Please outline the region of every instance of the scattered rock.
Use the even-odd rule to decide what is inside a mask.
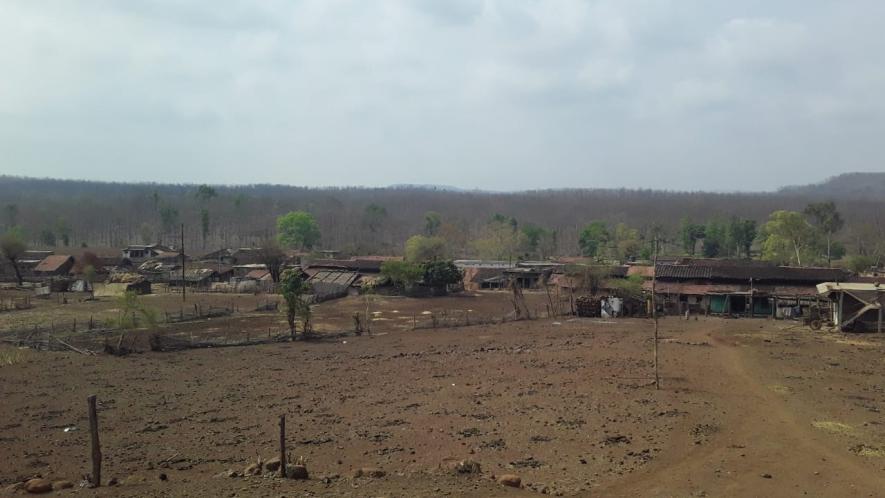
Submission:
[[[254,475],[260,475],[262,471],[262,466],[258,463],[252,463],[245,467],[243,474],[247,476]]]
[[[286,477],[291,479],[304,480],[308,479],[309,475],[306,466],[302,465],[286,465]]]
[[[481,473],[481,467],[479,463],[475,461],[469,459],[458,462],[454,468],[455,472],[462,474],[477,474]]]
[[[56,490],[69,489],[74,487],[74,483],[70,481],[66,480],[59,480],[52,483],[52,485],[53,489]]]
[[[116,478],[112,478],[108,481],[107,485],[110,486],[115,486],[119,484],[119,480]]]
[[[519,476],[512,474],[506,474],[498,477],[497,482],[503,486],[519,488],[521,485],[521,479]]]
[[[159,480],[163,481],[167,481],[168,480],[168,476],[164,473],[160,473],[162,474],[159,474]]]
[[[228,470],[220,472],[213,477],[217,478],[236,478],[240,476],[239,473],[233,470],[228,469]]]
[[[278,471],[281,465],[279,457],[275,457],[270,459],[265,462],[264,466],[267,471],[274,472]]]
[[[24,488],[28,493],[37,494],[52,492],[53,488],[52,482],[46,479],[38,478],[27,480],[24,485]]]
[[[354,478],[366,477],[373,478],[381,478],[385,476],[386,472],[380,469],[373,467],[363,467],[363,468],[356,470],[353,475]]]
[[[761,473],[761,477],[767,479],[771,479],[773,476],[771,474],[767,473],[763,473],[762,475]]]

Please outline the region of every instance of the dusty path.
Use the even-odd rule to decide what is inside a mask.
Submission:
[[[617,496],[885,496],[885,471],[882,459],[866,459],[848,451],[845,442],[813,427],[812,421],[826,409],[816,404],[814,399],[803,400],[803,411],[799,413],[785,402],[784,396],[766,384],[764,367],[753,356],[745,344],[724,329],[728,322],[721,322],[712,330],[693,328],[676,334],[681,341],[705,342],[710,343],[707,374],[691,379],[691,388],[707,392],[717,411],[713,444],[702,445],[677,439],[667,459],[654,462],[642,472],[605,490],[606,495]],[[664,389],[680,389],[679,383],[671,384]]]

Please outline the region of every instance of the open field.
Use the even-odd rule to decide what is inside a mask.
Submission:
[[[325,334],[321,339],[248,347],[137,354],[121,358],[0,348],[0,462],[0,483],[3,487],[35,474],[78,482],[89,469],[86,396],[98,394],[106,479],[117,478],[122,484],[96,492],[102,496],[531,496],[539,493],[608,496],[880,496],[885,486],[885,362],[881,354],[885,339],[877,335],[814,334],[794,323],[763,320],[661,320],[662,390],[652,387],[651,322],[647,320],[550,319],[413,331],[399,316],[468,308],[491,315],[509,311],[505,293],[438,299],[375,298],[375,336]],[[277,416],[287,414],[289,454],[307,458],[310,481],[213,476],[277,454]],[[188,323],[197,334],[258,334],[271,323],[281,328],[282,314],[241,315],[220,329],[212,320]],[[330,331],[349,328],[351,312],[365,308],[362,298],[349,298],[317,306],[317,321]],[[447,467],[464,458],[481,463],[481,475],[456,475]],[[517,473],[524,483],[521,490],[500,487],[491,477]],[[385,478],[352,478],[354,470],[368,466],[384,469]]]

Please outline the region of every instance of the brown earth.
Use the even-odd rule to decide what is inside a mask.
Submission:
[[[122,358],[0,348],[0,483],[3,487],[36,475],[79,482],[89,468],[86,396],[98,395],[105,480],[116,478],[121,484],[96,491],[101,496],[525,496],[540,494],[611,496],[883,496],[885,486],[885,363],[882,336],[813,333],[792,323],[763,320],[669,319],[661,320],[661,390],[653,389],[651,322],[647,320],[562,319],[417,330],[379,320],[375,336],[327,336],[323,339],[248,347],[137,354]],[[284,480],[270,476],[214,477],[230,469],[241,473],[248,464],[277,455],[277,416],[286,413],[290,456],[306,458],[310,481]],[[377,298],[381,318],[418,314],[431,305],[452,311],[455,302]],[[316,314],[344,323],[365,301],[354,298],[322,304]],[[467,308],[506,313],[506,299],[476,299]],[[465,458],[480,463],[481,474],[456,474],[452,468]],[[495,481],[506,473],[520,476],[523,489],[506,488]],[[353,477],[355,470],[366,467],[382,469],[385,477]],[[279,315],[254,320],[281,320]]]

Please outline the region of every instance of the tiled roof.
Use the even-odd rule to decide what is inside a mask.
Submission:
[[[802,267],[741,265],[727,266],[657,265],[656,276],[661,279],[687,280],[694,279],[750,280],[759,281],[787,281],[817,283],[829,281],[845,281],[848,276],[844,270],[836,268],[824,268]]]
[[[33,270],[37,272],[56,272],[72,259],[72,257],[68,255],[51,255],[41,260]]]

